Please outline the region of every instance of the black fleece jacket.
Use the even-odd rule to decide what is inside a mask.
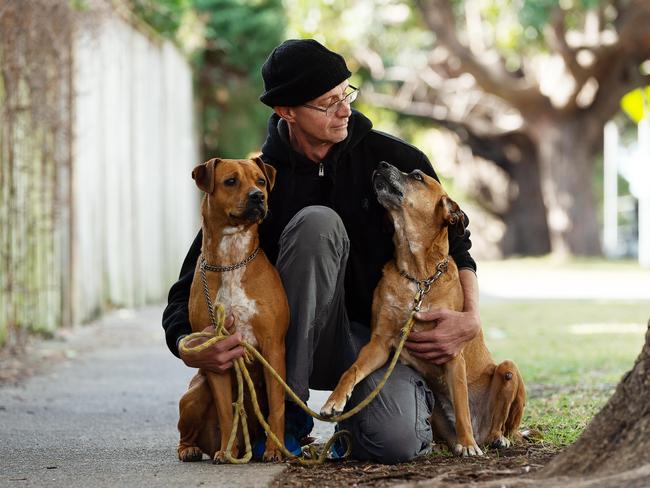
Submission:
[[[348,259],[345,280],[346,309],[350,320],[369,325],[373,292],[381,276],[383,266],[393,255],[392,228],[381,205],[377,202],[371,183],[371,175],[380,161],[387,161],[406,173],[418,169],[437,179],[436,175],[426,156],[415,147],[387,134],[372,129],[370,120],[354,110],[349,120],[347,138],[332,149],[324,161],[319,165],[293,150],[289,143],[287,125],[274,113],[269,120],[268,137],[262,149],[262,158],[277,169],[275,185],[269,197],[269,214],[260,227],[261,246],[273,264],[277,259],[279,238],[288,221],[301,209],[310,205],[322,205],[334,209],[342,219],[350,241],[350,254]],[[202,237],[199,231],[183,263],[179,279],[170,289],[167,306],[163,315],[163,324],[169,349],[178,356],[177,341],[180,336],[191,332],[188,310],[189,293],[196,263],[200,252]],[[469,252],[471,245],[468,230],[462,237],[450,232],[450,253],[459,268],[476,270],[476,265]]]

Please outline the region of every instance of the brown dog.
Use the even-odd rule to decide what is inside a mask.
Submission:
[[[259,248],[258,225],[266,215],[268,194],[274,183],[276,170],[258,158],[250,160],[212,159],[194,168],[192,175],[198,187],[205,192],[202,204],[202,256],[198,261],[190,291],[189,306],[190,321],[194,332],[200,331],[212,322],[202,280],[202,261],[207,265],[203,273],[207,281],[210,302],[223,304],[227,315],[234,314],[236,328],[247,342],[256,347],[279,374],[285,378],[285,335],[289,321],[289,311],[286,296],[278,273]],[[199,370],[180,402],[178,456],[183,461],[200,461],[204,452],[218,462],[225,461],[225,450],[233,424],[233,390],[235,382],[230,371],[222,374]],[[249,369],[256,386],[258,399],[268,399],[269,425],[279,439],[284,440],[284,389],[256,361]],[[267,461],[282,460],[282,452],[268,437],[263,459]],[[249,425],[256,418],[248,405]],[[238,450],[236,441],[231,455],[237,456]],[[257,425],[253,424],[250,432],[254,436]]]
[[[324,416],[332,416],[342,411],[355,385],[384,364],[400,340],[400,332],[413,308],[415,296],[419,288],[423,290],[422,311],[446,307],[456,311],[463,311],[463,295],[456,265],[449,257],[448,230],[449,225],[459,226],[457,232],[464,232],[464,215],[456,203],[449,198],[436,180],[416,170],[408,175],[383,161],[373,175],[373,184],[379,201],[387,210],[394,225],[395,259],[385,266],[382,278],[375,291],[372,308],[372,334],[370,342],[362,349],[356,361],[343,376],[321,411]],[[442,366],[423,361],[402,350],[400,359],[423,374],[435,394],[436,402],[431,420],[435,438],[446,441],[456,455],[482,455],[479,445],[490,443],[506,448],[511,442],[505,437],[514,433],[520,424],[525,402],[525,386],[516,365],[508,360],[496,366],[484,343],[482,331],[467,344],[459,355]],[[424,330],[424,324],[416,322],[413,330]]]

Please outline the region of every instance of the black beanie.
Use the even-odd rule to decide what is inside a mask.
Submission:
[[[316,98],[332,89],[351,76],[350,72],[342,56],[329,50],[318,42],[312,39],[294,39],[285,41],[273,50],[263,65],[261,70],[264,83],[265,92],[260,96],[260,100],[268,106],[297,106]]]

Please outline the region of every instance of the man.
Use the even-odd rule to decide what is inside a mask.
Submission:
[[[382,159],[407,172],[417,169],[436,177],[430,162],[420,150],[398,139],[372,129],[371,121],[349,107],[359,92],[347,81],[351,75],[343,58],[313,40],[286,40],[271,53],[262,68],[265,91],[259,99],[274,110],[268,124],[268,137],[262,149],[262,158],[277,169],[276,183],[269,199],[270,214],[260,227],[261,246],[279,271],[289,299],[291,322],[286,341],[287,381],[301,399],[307,401],[310,389],[332,390],[368,339],[373,291],[381,276],[383,265],[393,257],[392,229],[371,188],[371,174]],[[365,409],[340,425],[353,434],[353,456],[388,463],[405,461],[428,452],[432,438],[429,419],[434,399],[423,378],[409,367],[399,363],[378,397]],[[459,268],[465,300],[465,311],[438,310],[415,315],[419,321],[438,323],[431,331],[411,333],[405,346],[415,355],[441,365],[457,354],[463,344],[475,336],[480,328],[476,266],[469,252],[471,244],[468,231],[464,236],[450,236],[450,253]],[[195,265],[202,241],[199,233],[183,264],[179,281],[171,288],[163,322],[170,351],[178,356],[178,339],[190,332],[187,303]],[[243,354],[238,333],[202,353],[181,358],[188,366],[223,372],[231,368],[234,359]],[[314,422],[288,401],[286,430],[298,439],[308,435]],[[353,406],[367,396],[385,372],[383,367],[357,386],[347,406]]]

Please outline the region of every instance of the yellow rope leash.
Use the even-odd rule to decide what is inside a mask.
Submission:
[[[253,382],[250,376],[244,360],[251,362],[253,355],[260,362],[283,387],[292,400],[311,416],[322,421],[335,423],[350,418],[368,405],[379,393],[393,371],[402,349],[414,323],[415,308],[400,331],[400,340],[389,366],[381,380],[366,398],[352,409],[338,416],[332,417],[324,417],[310,409],[292,390],[283,379],[257,350],[245,341],[240,343],[246,350],[245,358],[238,358],[235,362],[234,367],[238,385],[237,401],[233,404],[234,408],[233,426],[225,452],[225,456],[228,461],[235,464],[249,463],[252,453],[244,405],[243,386],[243,379],[245,379],[250,395],[255,415],[267,434],[280,449],[287,458],[296,460],[302,464],[319,464],[323,463],[332,444],[340,437],[345,436],[349,437],[349,431],[338,431],[329,440],[319,455],[313,446],[309,447],[311,460],[296,456],[289,452],[284,445],[271,430],[260,409]],[[214,333],[204,332],[199,332],[188,335],[179,342],[179,350],[185,353],[198,353],[208,348],[227,337],[230,333],[224,328],[225,312],[222,304],[216,304],[211,312],[217,325]],[[237,433],[240,419],[246,448],[245,455],[241,458],[232,457],[232,449]],[[190,347],[185,344],[198,338],[208,339],[197,346]],[[351,443],[348,438],[346,453],[342,457],[350,456]]]

